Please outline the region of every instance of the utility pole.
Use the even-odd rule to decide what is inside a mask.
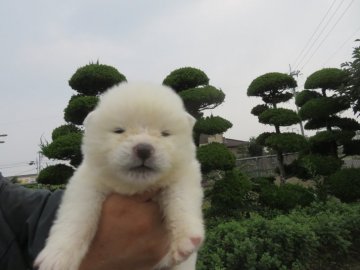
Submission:
[[[6,134],[0,134],[0,137],[6,137],[8,135]],[[0,143],[5,143],[5,141],[0,141]]]
[[[298,77],[300,74],[300,70],[296,70],[292,71],[291,68],[290,64],[289,66],[290,71],[289,74],[290,76],[298,78]],[[299,123],[302,136],[305,136],[302,120],[301,119]],[[297,93],[296,90],[295,86],[292,90],[294,97],[295,99],[296,97]],[[299,109],[295,102],[296,110],[297,114],[299,111]]]

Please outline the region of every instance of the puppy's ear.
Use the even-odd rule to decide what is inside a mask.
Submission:
[[[95,113],[94,111],[91,111],[86,117],[83,122],[84,127],[86,128],[93,120]]]
[[[197,120],[196,121],[196,117],[195,119],[191,114],[187,113],[186,112],[187,116],[187,117],[190,127],[193,128]]]

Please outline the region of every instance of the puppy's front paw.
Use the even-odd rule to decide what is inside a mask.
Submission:
[[[34,266],[39,270],[77,270],[79,266],[80,262],[79,257],[76,251],[70,253],[59,249],[57,250],[53,250],[46,248],[38,255],[38,256],[35,261]]]
[[[186,260],[190,255],[198,250],[202,243],[204,239],[203,235],[193,235],[193,236],[181,238],[174,242],[171,246],[171,252],[173,263],[176,264]]]

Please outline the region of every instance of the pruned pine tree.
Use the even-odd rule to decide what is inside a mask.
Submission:
[[[74,170],[82,161],[81,146],[81,142],[83,130],[82,126],[85,118],[95,107],[98,101],[98,97],[109,88],[126,80],[126,77],[115,68],[111,66],[100,64],[98,62],[89,64],[79,68],[69,80],[70,87],[78,93],[71,97],[67,106],[64,110],[64,118],[66,124],[54,129],[52,133],[52,142],[41,144],[41,152],[50,159],[68,161],[71,166],[66,165],[58,166],[49,166],[39,173],[39,177],[42,183],[66,183]],[[59,172],[65,170],[66,167],[66,173]]]
[[[305,165],[313,170],[312,174],[323,175],[333,174],[333,170],[323,170],[324,164],[317,162],[321,156],[323,161],[332,159],[334,164],[333,169],[340,169],[341,165],[340,157],[341,158],[347,155],[360,154],[360,144],[358,140],[353,140],[356,131],[360,129],[360,125],[355,119],[342,117],[341,113],[349,109],[351,105],[349,97],[343,95],[343,91],[348,79],[345,71],[337,68],[325,68],[315,72],[308,77],[304,85],[305,89],[296,96],[296,104],[300,107],[299,114],[302,120],[306,120],[305,129],[318,131],[317,133],[309,139],[310,147],[310,156],[304,155],[300,160],[300,164]]]
[[[290,126],[299,123],[300,119],[295,111],[279,107],[279,104],[288,101],[293,97],[292,89],[298,85],[292,76],[286,74],[275,72],[271,73],[267,73],[258,77],[252,81],[247,90],[247,95],[250,96],[260,97],[264,103],[256,106],[252,109],[251,113],[258,117],[260,123],[273,126],[275,130],[272,132],[266,132],[259,135],[256,141],[260,144],[271,149],[276,152],[281,183],[285,183],[286,175],[283,154],[285,153],[298,151],[307,147],[307,142],[303,136],[295,133],[281,132],[281,127]]]
[[[225,96],[224,92],[222,90],[210,85],[208,76],[201,70],[193,67],[183,67],[173,71],[164,79],[163,84],[168,86],[178,93],[181,98],[183,99],[187,112],[197,119],[197,121],[194,127],[194,139],[197,146],[199,146],[199,139],[201,134],[210,135],[221,134],[233,126],[231,122],[218,116],[212,116],[204,117],[204,111],[216,108],[218,106],[224,102]],[[206,146],[201,146],[198,150],[198,157],[202,165],[203,171],[206,172],[217,169],[226,170],[233,168],[235,165],[235,156],[224,146],[220,146],[219,143],[213,143]]]

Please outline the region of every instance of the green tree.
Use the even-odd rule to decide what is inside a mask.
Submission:
[[[274,72],[270,73],[267,73],[253,80],[247,90],[247,95],[250,96],[261,97],[264,103],[256,106],[252,109],[251,113],[258,117],[260,123],[273,126],[276,131],[271,133],[267,132],[260,134],[256,141],[258,143],[275,151],[277,156],[278,164],[280,175],[281,183],[285,183],[286,173],[285,174],[283,153],[297,151],[306,147],[307,143],[303,136],[293,133],[282,133],[280,129],[281,127],[294,125],[300,122],[300,118],[297,116],[296,112],[288,109],[278,107],[278,104],[290,100],[293,96],[291,89],[297,86],[296,81],[289,75],[281,73]]]
[[[344,94],[348,96],[352,102],[353,110],[355,114],[359,114],[360,112],[360,46],[356,46],[358,47],[355,47],[352,54],[353,58],[354,59],[350,62],[343,63],[342,66],[346,72],[348,77],[348,82],[347,87],[344,88]],[[360,38],[355,41],[360,42]]]
[[[74,170],[82,161],[81,147],[82,129],[83,122],[89,112],[94,109],[98,101],[98,97],[109,88],[126,80],[125,76],[118,71],[113,67],[97,63],[89,64],[79,68],[69,80],[70,87],[78,93],[73,95],[69,101],[68,105],[64,110],[64,117],[66,124],[54,129],[52,133],[52,143],[43,143],[41,146],[42,153],[48,158],[58,160],[69,161],[71,167],[67,165],[61,164],[61,166],[50,166],[44,169],[39,175],[38,181],[45,183],[65,183],[72,174]],[[58,179],[51,179],[54,175]]]
[[[345,152],[344,154],[347,155],[346,150],[349,148],[345,146],[350,143],[355,144],[352,140],[356,131],[360,129],[359,123],[354,119],[341,117],[340,113],[350,108],[350,102],[348,98],[341,95],[347,80],[347,75],[345,71],[337,68],[325,68],[311,74],[307,79],[305,83],[306,90],[300,92],[296,98],[296,103],[300,108],[299,115],[302,119],[307,121],[304,127],[309,130],[318,130],[317,134],[309,139],[312,154],[330,155],[338,159],[339,155],[338,146],[344,146]]]
[[[213,86],[209,85],[209,79],[205,73],[197,68],[189,67],[183,67],[173,71],[164,79],[163,84],[168,86],[175,90],[183,100],[186,109],[191,115],[197,119],[197,121],[194,127],[194,139],[197,146],[199,146],[199,139],[201,134],[212,135],[225,133],[224,132],[233,126],[229,121],[218,116],[214,116],[204,117],[204,111],[215,108],[224,102],[225,96],[223,91]],[[224,152],[229,151],[226,148],[225,151],[221,150],[221,152],[217,154],[220,160],[228,160],[230,154]],[[203,145],[199,148],[200,156],[202,152],[212,152],[208,147],[219,147],[215,144],[211,144],[204,149],[202,149]],[[216,169],[216,165],[212,163],[211,169]],[[219,169],[224,169],[222,164],[219,163]],[[219,157],[220,153],[225,155],[223,158]],[[202,165],[204,170],[204,166],[208,169],[208,162],[207,165]],[[211,159],[210,157],[205,160]]]

